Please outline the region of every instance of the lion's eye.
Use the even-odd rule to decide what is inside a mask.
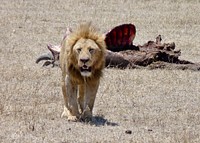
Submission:
[[[81,48],[78,48],[77,51],[79,54],[81,52]]]
[[[89,51],[91,53],[95,52],[94,51],[94,49],[90,48]]]

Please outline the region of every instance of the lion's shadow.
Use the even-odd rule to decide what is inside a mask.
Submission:
[[[89,123],[90,125],[101,126],[106,126],[104,125],[109,126],[118,126],[118,123],[111,122],[106,119],[102,116],[96,115],[98,116],[93,116],[91,121]]]

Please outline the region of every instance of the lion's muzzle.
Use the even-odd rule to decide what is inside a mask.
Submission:
[[[80,71],[82,76],[86,76],[87,77],[91,76],[91,74],[92,68],[87,66],[88,65],[82,65],[84,66],[80,67]]]
[[[85,64],[89,61],[89,58],[84,58],[80,59],[81,62]]]
[[[91,76],[91,72],[92,70],[91,66],[87,65],[90,63],[90,58],[88,57],[84,57],[86,58],[81,58],[80,61],[80,66],[81,64],[80,68],[80,72],[82,76],[86,76],[87,77]]]

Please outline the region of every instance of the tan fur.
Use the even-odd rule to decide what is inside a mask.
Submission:
[[[63,40],[62,45],[60,56],[60,64],[62,72],[62,89],[65,103],[64,110],[62,116],[66,116],[70,120],[75,121],[79,119],[84,119],[89,118],[90,120],[92,116],[92,112],[96,95],[98,89],[100,78],[102,75],[102,70],[105,64],[105,53],[106,45],[104,41],[104,37],[102,33],[100,35],[90,23],[81,25],[77,30],[73,32],[67,37]],[[81,62],[85,60],[87,62]]]

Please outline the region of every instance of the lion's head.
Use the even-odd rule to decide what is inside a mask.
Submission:
[[[104,41],[104,35],[97,32],[94,27],[91,26],[91,24],[83,24],[85,25],[80,25],[80,27],[75,31],[70,34],[66,39],[67,45],[66,47],[69,47],[68,52],[68,56],[67,60],[68,64],[67,63],[68,68],[68,72],[75,76],[80,75],[78,76],[87,77],[92,77],[97,78],[101,76],[102,70],[104,68],[105,64],[105,55],[106,45]]]
[[[81,75],[84,76],[88,77],[91,76],[92,72],[93,69],[94,71],[96,67],[100,68],[104,65],[100,65],[98,64],[102,64],[101,57],[102,59],[102,49],[100,48],[99,47],[94,40],[90,39],[80,38],[76,43],[73,48],[73,52],[77,61],[77,67],[80,71]]]

